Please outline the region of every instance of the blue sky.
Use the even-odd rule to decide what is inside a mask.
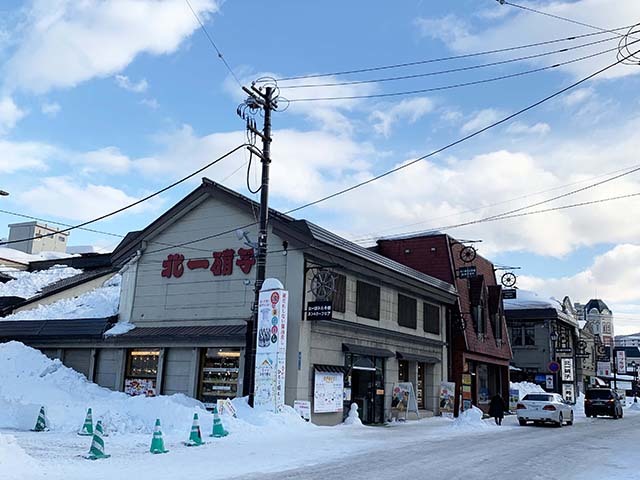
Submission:
[[[3,209],[72,224],[118,208],[188,173],[242,142],[244,125],[234,112],[243,95],[203,35],[184,0],[151,1],[35,0],[27,2],[3,1],[0,40],[0,187],[12,193],[0,203]],[[506,125],[336,200],[297,213],[349,238],[371,242],[371,238],[451,225],[508,211],[602,180],[609,174],[638,164],[638,66],[620,66]],[[401,9],[386,2],[279,2],[190,0],[243,84],[263,75],[288,76],[376,66],[507,47],[589,33],[593,30],[498,4],[494,1],[403,2]],[[272,206],[282,209],[292,208],[382,172],[457,139],[543,97],[616,60],[614,51],[560,68],[483,85],[395,98],[292,104],[288,111],[274,115]],[[626,317],[618,322],[620,332],[632,331],[640,317],[639,273],[631,268],[640,253],[639,228],[632,220],[640,201],[631,199],[449,230],[452,235],[482,240],[480,252],[499,263],[522,266],[520,285],[550,295],[585,301],[596,292]],[[284,88],[301,82],[280,82],[285,97],[372,94],[429,88],[520,72],[614,48],[618,40],[608,33],[566,43],[495,55],[364,74],[321,79],[330,82],[415,74],[508,59],[609,38],[607,42],[541,58],[482,69],[395,82],[293,90]],[[640,17],[640,5],[610,0],[540,1],[526,5],[610,29],[632,23]],[[144,226],[198,184],[193,181],[136,210],[93,226],[119,235]],[[640,184],[637,173],[541,207],[545,208],[638,192]],[[245,153],[238,153],[207,172],[208,176],[244,193]],[[114,245],[113,237],[74,230],[70,244]],[[1,213],[0,225],[22,219]]]

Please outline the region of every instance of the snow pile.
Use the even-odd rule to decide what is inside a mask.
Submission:
[[[34,296],[47,286],[60,280],[80,274],[82,270],[60,265],[56,265],[46,270],[30,272],[20,271],[11,272],[10,275],[15,279],[0,285],[0,297],[5,296],[15,296],[27,299]]]
[[[114,325],[111,329],[107,330],[104,334],[105,337],[116,336],[124,334],[137,327],[133,324],[128,322],[119,322]]]
[[[77,255],[94,253],[95,254],[100,254],[111,253],[112,249],[104,248],[92,245],[78,245],[76,246],[67,246],[66,250],[67,254],[73,254]]]
[[[3,320],[36,320],[59,319],[98,318],[106,318],[117,314],[119,304],[121,280],[121,276],[118,274],[108,280],[100,287],[73,298],[66,298],[47,305],[39,305],[33,309],[17,312],[4,318]]]
[[[510,389],[517,389],[519,392],[519,400],[522,400],[524,396],[530,393],[545,393],[545,390],[539,385],[533,383],[527,382],[510,382]]]
[[[74,256],[67,253],[48,251],[41,252],[40,254],[29,254],[16,249],[5,247],[0,247],[0,265],[4,259],[5,260],[20,263],[27,265],[31,262],[38,261],[59,259],[72,257]]]
[[[629,410],[636,411],[640,411],[640,402],[634,402],[636,403],[631,403],[631,404],[628,408]]]
[[[470,409],[468,409],[463,412],[452,422],[451,427],[458,430],[469,431],[479,430],[489,428],[489,425],[483,421],[483,414],[482,410],[474,406]]]
[[[0,469],[2,480],[17,479],[21,479],[25,478],[25,473],[29,472],[32,476],[40,470],[34,459],[29,456],[16,442],[12,436],[2,434],[0,437]]]
[[[201,431],[211,432],[213,419],[200,402],[181,394],[149,398],[140,396],[134,397],[104,388],[90,382],[81,374],[65,366],[58,360],[51,360],[36,350],[17,342],[0,344],[0,428],[27,430],[34,427],[40,406],[44,405],[50,429],[55,432],[75,432],[81,427],[88,407],[93,408],[93,421],[102,420],[108,433],[152,433],[156,418],[161,418],[163,433],[187,435],[191,425],[194,412],[199,414]],[[245,399],[234,399],[233,403],[236,408],[238,419],[224,414],[224,426],[230,433],[245,435],[249,438],[256,434],[269,435],[276,431],[289,432],[299,429],[319,428],[306,422],[289,406],[280,414],[256,411],[250,408]]]
[[[509,310],[528,309],[555,309],[560,312],[562,312],[562,304],[553,298],[546,298],[540,297],[536,292],[525,290],[517,289],[517,299],[503,299],[504,308]]]

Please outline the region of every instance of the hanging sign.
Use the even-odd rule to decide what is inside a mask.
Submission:
[[[330,320],[332,317],[332,301],[311,301],[307,303],[307,320]]]
[[[599,362],[601,361],[597,362],[597,376],[607,377],[611,375],[611,366],[609,362]]]
[[[565,383],[567,384],[563,384],[562,390],[563,394],[563,398],[568,402],[573,403],[575,403],[575,391],[574,384],[572,383]]]
[[[505,299],[516,299],[517,297],[517,290],[515,289],[502,289],[502,298]]]
[[[458,278],[462,279],[467,278],[469,278],[477,276],[477,268],[474,266],[465,266],[467,267],[462,267],[458,268]]]
[[[455,382],[440,382],[439,404],[440,414],[445,417],[453,418],[455,409]]]
[[[343,373],[327,372],[321,372],[316,370],[314,382],[314,413],[328,413],[343,412],[344,385],[344,377]]]
[[[573,358],[562,358],[561,361],[562,368],[561,366],[562,382],[573,382],[574,378]]]
[[[288,313],[288,291],[280,289],[275,290],[264,290],[260,292],[258,306],[258,323],[256,344],[255,386],[254,397],[254,406],[274,412],[280,412],[284,405],[286,350],[286,333]]]

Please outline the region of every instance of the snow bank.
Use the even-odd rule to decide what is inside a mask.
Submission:
[[[16,443],[15,438],[9,435],[0,434],[0,475],[3,480],[24,479],[27,471],[33,479],[33,473],[39,473],[40,469],[34,459],[32,458]]]
[[[109,433],[153,433],[155,418],[160,418],[164,433],[188,434],[194,412],[199,414],[202,432],[211,432],[213,419],[200,402],[181,394],[149,398],[140,396],[134,397],[104,388],[90,382],[81,374],[65,366],[58,360],[52,360],[36,350],[17,342],[0,344],[0,428],[27,430],[34,427],[40,406],[44,405],[50,429],[55,432],[75,432],[81,427],[88,407],[92,407],[94,421],[101,419]],[[272,433],[276,431],[289,432],[297,428],[303,429],[318,428],[303,420],[292,408],[288,407],[280,414],[256,411],[249,407],[245,399],[236,399],[232,402],[236,408],[238,419],[224,415],[224,427],[233,434],[244,433],[252,436],[255,432]]]
[[[524,396],[530,393],[545,393],[545,390],[540,386],[536,384],[528,382],[510,382],[510,389],[517,389],[519,392],[519,400],[522,400]]]
[[[100,287],[73,298],[66,298],[47,305],[39,305],[33,309],[17,312],[4,318],[3,320],[36,320],[59,319],[96,318],[103,318],[117,315],[120,295],[121,277],[118,273]]]
[[[472,431],[490,428],[483,420],[483,414],[482,410],[474,406],[472,408],[464,411],[456,418],[452,421],[451,427],[457,430]]]
[[[80,274],[82,270],[64,266],[57,265],[45,270],[32,272],[18,271],[9,273],[15,279],[0,285],[0,296],[15,296],[25,298],[33,297],[45,287],[58,281],[67,278]]]

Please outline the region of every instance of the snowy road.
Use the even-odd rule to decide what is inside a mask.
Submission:
[[[573,426],[560,429],[549,427],[517,427],[514,417],[505,418],[503,431],[499,433],[494,430],[441,439],[426,438],[415,443],[368,452],[352,457],[347,461],[342,460],[270,475],[263,474],[238,477],[243,479],[280,480],[294,479],[351,480],[426,478],[454,479],[462,478],[513,479],[595,479],[602,480],[611,478],[640,479],[640,467],[637,454],[640,447],[640,415],[629,415],[621,420],[604,419],[582,419]]]

